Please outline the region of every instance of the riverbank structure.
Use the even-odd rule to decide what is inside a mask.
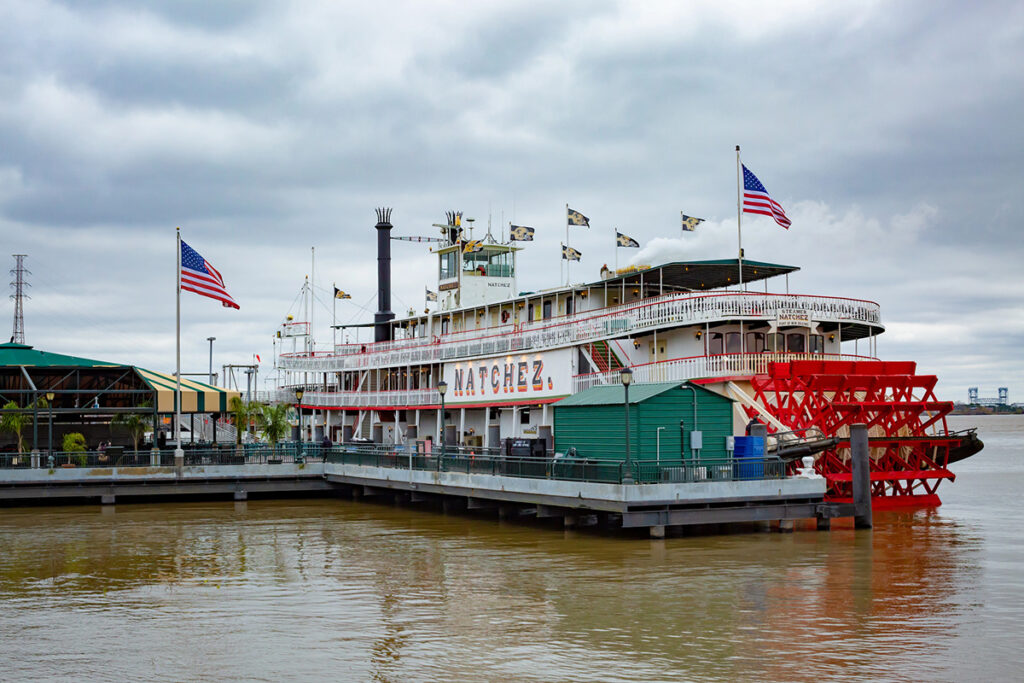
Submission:
[[[64,433],[81,432],[90,446],[117,438],[119,433],[110,429],[117,415],[136,414],[145,416],[150,425],[168,423],[175,411],[175,380],[173,376],[127,364],[103,361],[39,350],[23,343],[0,344],[0,406],[13,402],[17,407],[8,410],[30,417],[26,432],[28,446],[33,452],[60,451]],[[226,414],[231,400],[240,393],[182,378],[181,412],[189,417]],[[0,434],[0,449],[11,452],[16,446],[16,436],[10,433]],[[131,443],[121,433],[121,446]]]

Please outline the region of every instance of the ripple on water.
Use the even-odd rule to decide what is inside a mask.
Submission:
[[[279,680],[283,679],[584,681],[880,679],[893,680],[1015,679],[1023,661],[1016,633],[1024,619],[1023,550],[1011,520],[1020,519],[1024,478],[1024,420],[995,423],[981,455],[959,464],[957,484],[943,487],[944,506],[930,511],[877,513],[873,532],[857,532],[841,523],[830,533],[689,536],[658,541],[556,531],[552,527],[437,514],[431,511],[337,500],[286,501],[11,509],[0,518],[0,646],[4,678]]]

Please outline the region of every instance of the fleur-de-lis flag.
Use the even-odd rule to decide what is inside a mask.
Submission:
[[[582,254],[577,250],[569,246],[562,244],[562,258],[572,261],[580,261]]]
[[[681,226],[683,231],[694,231],[697,226],[705,220],[685,215],[681,211]]]
[[[535,229],[531,227],[512,225],[510,223],[510,241],[533,241],[534,237]]]
[[[427,302],[437,302],[437,293],[432,291],[425,287],[425,298]]]
[[[483,250],[483,242],[480,240],[471,240],[466,242],[463,249],[463,253],[469,253],[478,252]]]
[[[590,227],[588,218],[578,211],[568,208],[567,209],[567,217],[568,225],[573,226],[577,226]]]
[[[334,290],[334,297],[337,299],[352,299],[351,295],[339,289],[335,285]]]
[[[628,236],[616,231],[616,246],[624,248],[639,248],[640,246],[638,241]]]

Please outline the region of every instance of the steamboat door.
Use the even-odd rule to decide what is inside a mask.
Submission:
[[[650,356],[649,358],[650,362],[657,362],[658,360],[662,360],[666,358],[666,340],[659,340],[656,342],[652,342],[649,344]]]

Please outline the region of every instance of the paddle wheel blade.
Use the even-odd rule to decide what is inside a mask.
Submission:
[[[948,433],[946,418],[954,403],[937,400],[934,390],[938,378],[931,375],[917,375],[915,362],[863,361],[793,361],[782,363],[769,363],[767,374],[752,377],[751,383],[756,401],[790,429],[840,439],[836,446],[823,452],[816,462],[816,469],[829,483],[829,499],[841,502],[852,502],[852,479],[849,434],[850,424],[863,423],[869,427],[873,505],[875,509],[940,504],[936,490],[941,481],[956,478],[948,469],[950,447],[959,445],[959,437]],[[755,408],[744,406],[750,418],[757,416]]]

